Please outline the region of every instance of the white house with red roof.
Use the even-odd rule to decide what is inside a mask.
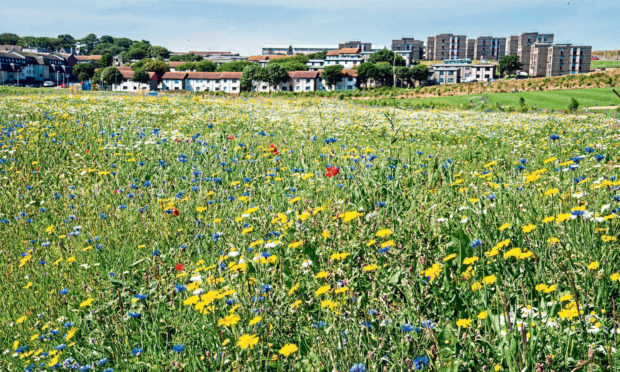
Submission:
[[[188,74],[187,72],[169,72],[164,73],[162,77],[161,83],[159,85],[159,89],[166,91],[167,90],[185,90],[185,80]]]
[[[141,83],[133,81],[132,79],[135,73],[134,71],[129,68],[118,68],[123,77],[123,81],[118,84],[112,84],[112,91],[123,92],[137,92],[141,90],[152,91],[157,90],[158,86],[158,77],[156,73],[152,72],[148,72],[149,79],[149,83]]]

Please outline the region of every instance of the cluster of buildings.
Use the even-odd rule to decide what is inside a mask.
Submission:
[[[71,79],[72,67],[77,61],[72,55],[61,52],[57,53],[40,53],[35,50],[23,49],[19,46],[9,45],[11,46],[0,46],[0,85],[17,83],[23,85],[40,84],[46,81],[52,81],[60,83],[68,82]]]
[[[590,71],[591,46],[554,43],[554,34],[527,32],[507,37],[483,36],[476,38],[446,33],[428,37],[425,42],[411,37],[392,40],[390,49],[405,60],[407,67],[423,61],[443,61],[430,65],[429,84],[450,84],[479,81],[492,81],[496,75],[497,63],[504,55],[517,55],[521,65],[521,73],[536,77],[585,73]],[[256,91],[280,90],[285,91],[310,91],[336,89],[355,89],[357,76],[354,69],[362,63],[367,62],[373,54],[385,48],[374,49],[370,42],[355,40],[332,45],[265,45],[261,54],[246,57],[227,51],[195,51],[171,53],[172,55],[193,54],[217,64],[245,60],[254,62],[264,67],[271,61],[300,54],[308,55],[325,52],[311,58],[307,63],[307,71],[296,71],[289,74],[290,80],[273,88],[262,82],[256,82],[252,85]],[[71,68],[79,63],[99,63],[100,55],[83,56],[62,50],[55,53],[46,53],[10,45],[0,47],[0,84],[40,84],[46,80],[59,84],[75,81]],[[119,67],[124,81],[112,88],[118,91],[134,91],[148,89],[203,91],[215,91],[235,93],[240,91],[240,73],[218,73],[180,72],[175,69],[183,62],[169,62],[170,72],[162,76],[150,75],[152,82],[139,84],[132,81],[133,73],[129,67],[125,67],[117,55],[113,60],[113,65]],[[345,71],[343,81],[329,88],[321,77],[324,67],[342,64]]]
[[[219,92],[237,94],[241,92],[241,72],[194,72],[172,71],[166,72],[160,79],[155,73],[149,73],[150,83],[140,83],[132,81],[133,73],[129,67],[118,67],[123,77],[122,81],[112,86],[112,91],[131,92],[137,92],[153,90],[172,91],[179,91],[184,90],[192,92]],[[321,71],[293,71],[288,73],[288,79],[275,86],[270,86],[267,82],[259,81],[252,81],[253,91],[262,92],[282,91],[301,92],[335,90],[352,90],[356,88],[357,82],[357,73],[353,70],[345,69],[339,82],[334,86],[329,86],[323,78]]]

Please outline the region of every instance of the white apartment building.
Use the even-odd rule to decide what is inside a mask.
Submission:
[[[364,59],[361,54],[362,54],[361,49],[357,48],[342,48],[344,49],[328,51],[325,60],[324,67],[334,65],[342,65],[346,69],[351,69],[359,65],[364,62]]]
[[[118,68],[123,77],[123,81],[118,84],[112,84],[112,91],[123,92],[137,92],[141,90],[151,91],[157,89],[158,83],[158,76],[153,72],[148,72],[149,79],[149,83],[141,83],[130,80],[134,77],[134,72],[130,69],[122,69]]]
[[[187,76],[187,72],[167,72],[162,76],[162,80],[159,86],[159,89],[164,90],[181,90],[185,89],[185,80]]]

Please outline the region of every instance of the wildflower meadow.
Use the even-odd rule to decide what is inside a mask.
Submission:
[[[219,98],[188,95],[151,97],[104,94],[29,93],[5,91],[0,97],[0,297],[0,370],[149,371],[153,370],[282,371],[389,371],[412,370],[465,371],[618,371],[620,259],[618,245],[620,205],[619,120],[602,114],[516,113],[449,110],[404,110],[387,107],[368,107],[327,98]]]

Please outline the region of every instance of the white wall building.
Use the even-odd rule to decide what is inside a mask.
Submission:
[[[242,74],[241,72],[188,72],[185,81],[185,89],[192,92],[199,92],[204,91],[213,92],[240,93],[240,81]]]
[[[129,69],[119,69],[123,77],[123,81],[118,84],[112,84],[112,91],[123,92],[137,92],[142,90],[151,91],[156,90],[158,86],[158,76],[153,72],[148,72],[149,79],[149,83],[143,83],[137,82],[130,80],[134,77],[135,72]]]
[[[162,90],[181,90],[185,89],[185,80],[187,76],[187,72],[166,72],[162,77],[162,81],[158,87]]]

